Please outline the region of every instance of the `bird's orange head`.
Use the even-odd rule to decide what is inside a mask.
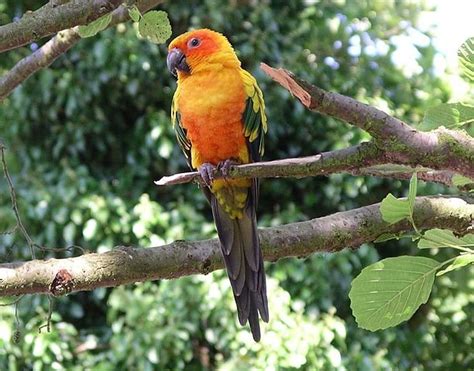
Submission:
[[[177,37],[170,43],[168,49],[167,64],[171,73],[179,78],[188,76],[194,73],[210,68],[214,68],[217,66],[240,66],[240,63],[231,45],[225,36],[215,31],[208,29],[200,29],[187,32]]]

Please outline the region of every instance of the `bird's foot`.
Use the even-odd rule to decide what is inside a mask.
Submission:
[[[198,169],[198,171],[200,175],[206,186],[211,187],[214,179],[214,175],[213,175],[215,168],[215,166],[210,163],[203,163]]]
[[[217,169],[220,170],[224,178],[228,177],[230,172],[231,167],[239,164],[239,162],[233,159],[226,159],[226,160],[219,162],[217,166]]]

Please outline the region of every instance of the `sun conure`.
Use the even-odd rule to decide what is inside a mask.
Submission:
[[[249,322],[253,337],[258,342],[260,338],[259,315],[267,323],[269,318],[265,275],[256,222],[256,211],[259,184],[257,179],[212,179],[213,168],[219,166],[225,174],[233,163],[243,164],[258,161],[263,154],[264,138],[267,128],[263,95],[254,77],[243,68],[226,36],[208,29],[201,29],[182,34],[171,42],[168,49],[167,66],[178,81],[172,104],[171,115],[178,142],[184,153],[191,168],[198,170],[206,184],[202,188],[211,206],[229,279],[231,283],[241,325]]]

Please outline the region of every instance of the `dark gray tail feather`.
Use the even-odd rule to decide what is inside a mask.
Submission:
[[[268,322],[269,318],[268,305],[266,290],[266,281],[263,263],[263,258],[259,243],[256,222],[255,201],[254,203],[255,191],[249,191],[247,205],[241,218],[232,220],[219,204],[214,196],[209,192],[205,192],[210,202],[220,242],[221,248],[237,307],[240,325],[245,325],[248,319],[254,340],[258,342],[260,338],[259,313],[263,321]]]

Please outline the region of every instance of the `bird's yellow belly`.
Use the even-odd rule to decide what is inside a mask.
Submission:
[[[182,124],[192,145],[192,165],[195,169],[204,163],[210,163],[216,165],[220,162],[232,158],[245,163],[249,162],[248,152],[243,130],[242,115],[245,108],[246,98],[243,84],[238,71],[223,68],[218,71],[211,73],[201,73],[189,77],[180,84],[179,106]]]

